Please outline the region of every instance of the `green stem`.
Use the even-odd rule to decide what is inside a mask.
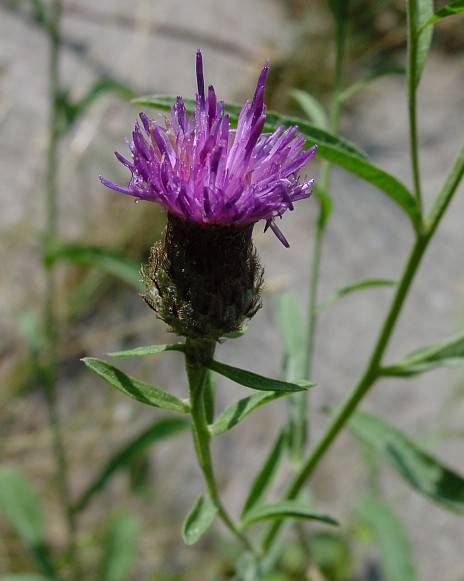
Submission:
[[[305,346],[305,358],[303,364],[303,376],[309,379],[312,371],[318,317],[317,312],[319,280],[322,246],[325,231],[326,221],[324,217],[324,209],[321,203],[317,221],[311,265],[309,288],[308,317]],[[346,40],[346,17],[341,17],[336,19],[336,54],[334,88],[331,104],[330,119],[330,128],[333,133],[337,133],[340,119],[342,103],[340,96],[342,90],[343,74]],[[300,463],[302,461],[305,445],[309,436],[308,413],[308,394],[303,394],[298,397],[300,413],[304,423],[301,428],[301,443],[298,451]],[[320,187],[322,192],[327,194],[329,189],[332,166],[330,162],[323,160],[321,167]]]
[[[239,529],[227,512],[220,497],[214,474],[210,446],[211,436],[208,427],[206,414],[204,393],[208,372],[205,362],[212,358],[215,348],[215,341],[186,339],[186,362],[190,396],[190,409],[192,420],[192,429],[195,449],[200,467],[202,471],[209,494],[218,511],[220,517],[226,526],[248,552],[256,554],[254,549],[249,540]]]
[[[75,579],[79,578],[79,572],[76,542],[77,529],[75,516],[73,511],[69,479],[69,471],[57,401],[57,321],[55,312],[56,296],[56,282],[54,268],[47,268],[45,272],[46,280],[44,319],[46,342],[44,357],[45,363],[45,371],[42,375],[45,391],[49,422],[53,440],[53,447],[57,468],[56,475],[60,499],[68,530],[68,555],[74,569]],[[50,103],[46,179],[46,216],[45,245],[57,236],[57,208],[58,196],[57,181],[59,134],[59,94],[60,30],[62,7],[62,0],[53,0],[48,11],[47,25],[49,40],[49,99]]]
[[[358,383],[333,418],[319,442],[292,482],[286,494],[286,499],[294,499],[298,494],[306,480],[314,471],[322,457],[370,389],[379,375],[381,360],[390,340],[393,330],[422,258],[430,239],[427,235],[417,238],[407,262],[401,279],[373,351],[369,359],[366,369]],[[281,523],[276,523],[271,528],[264,541],[264,550],[269,550],[280,528]]]
[[[408,101],[410,142],[410,152],[414,189],[420,212],[422,209],[422,197],[419,158],[417,128],[416,95],[417,84],[416,80],[417,76],[417,13],[416,0],[407,0],[408,27]]]

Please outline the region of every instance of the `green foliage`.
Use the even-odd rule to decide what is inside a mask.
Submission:
[[[56,579],[55,574],[44,539],[44,531],[43,516],[39,500],[27,481],[20,473],[13,469],[3,467],[0,471],[0,510],[4,515],[19,538],[30,552],[37,562],[42,572],[50,579]]]
[[[320,311],[328,307],[341,298],[345,296],[364,289],[382,287],[393,287],[397,284],[396,281],[389,279],[364,279],[347,285],[338,289],[331,294],[323,301],[318,306],[318,310]]]
[[[389,376],[409,377],[417,375],[439,367],[459,366],[464,365],[464,332],[455,337],[427,346],[421,348],[411,353],[394,365],[384,368],[383,373]]]
[[[349,428],[355,436],[372,448],[377,454],[381,454],[395,469],[400,476],[417,492],[431,499],[441,506],[455,512],[464,512],[464,478],[455,472],[444,466],[438,459],[423,451],[408,437],[385,421],[365,412],[356,412],[349,421]]]
[[[128,396],[142,403],[156,407],[184,413],[187,413],[189,409],[188,405],[178,398],[171,394],[166,392],[155,386],[136,379],[129,376],[120,370],[99,359],[89,357],[81,359],[87,367],[109,384]]]
[[[168,438],[190,427],[187,419],[174,417],[176,418],[161,418],[152,423],[148,428],[143,430],[132,439],[113,454],[96,477],[87,488],[76,503],[74,507],[74,512],[79,512],[86,508],[91,499],[105,488],[109,481],[116,472],[128,466],[132,460],[136,458],[156,442]]]
[[[256,409],[268,403],[289,394],[285,391],[275,392],[268,392],[247,397],[227,406],[225,410],[221,413],[217,419],[210,427],[210,431],[211,435],[219,435],[231,429]]]
[[[303,380],[292,383],[266,377],[257,374],[253,372],[241,369],[224,364],[214,360],[212,360],[207,363],[208,368],[222,375],[243,386],[262,391],[271,391],[294,392],[302,391],[310,388],[315,385],[309,381]]]
[[[193,507],[187,516],[183,524],[182,531],[182,535],[184,542],[188,545],[195,544],[208,529],[212,525],[217,513],[217,507],[209,496],[199,496]]]
[[[340,535],[327,531],[318,531],[310,535],[308,542],[310,549],[311,557],[323,575],[325,579],[332,581],[351,581],[353,578],[352,565],[352,557],[350,547],[345,539]]]
[[[175,351],[184,352],[185,350],[184,344],[177,343],[175,344],[159,344],[155,345],[143,346],[128,350],[108,353],[109,356],[116,358],[126,358],[153,355],[168,351]]]
[[[280,520],[288,518],[311,520],[315,520],[322,523],[331,525],[338,526],[338,522],[330,516],[315,511],[305,503],[298,500],[288,500],[267,504],[261,505],[247,512],[243,517],[241,523],[244,528],[255,523],[267,520]]]
[[[283,455],[286,437],[285,432],[281,432],[277,438],[262,466],[252,483],[242,511],[242,517],[256,506],[261,500],[270,486],[276,473]]]
[[[428,18],[419,31],[421,35],[425,28],[444,18],[454,15],[459,14],[464,12],[464,0],[455,0],[443,6],[438,10],[434,12],[434,14]]]
[[[373,532],[380,550],[383,571],[385,581],[415,581],[417,577],[412,556],[411,547],[401,522],[388,505],[382,500],[374,496],[367,496],[358,500],[355,504],[355,511]]]
[[[107,273],[116,277],[139,290],[141,289],[140,267],[138,262],[124,255],[115,249],[98,246],[91,246],[77,242],[67,242],[54,240],[48,242],[45,246],[44,263],[47,268],[51,268],[59,262],[68,262],[77,265],[96,267]]]
[[[323,107],[316,98],[307,92],[299,89],[294,89],[289,92],[290,94],[299,105],[310,121],[317,127],[325,129],[329,128],[329,121],[326,113]]]
[[[133,516],[123,513],[119,513],[114,515],[110,521],[104,543],[104,549],[101,564],[101,569],[99,577],[100,581],[129,581],[131,578],[131,571],[135,560],[138,528],[137,520]]]
[[[366,78],[357,82],[343,90],[339,95],[338,98],[341,102],[345,102],[353,96],[380,78],[392,75],[404,75],[406,72],[406,68],[399,66],[391,66],[386,68],[380,69],[375,71]]]
[[[412,46],[412,61],[407,73],[414,76],[413,82],[416,88],[418,86],[427,58],[431,43],[433,30],[432,27],[428,27],[419,35],[421,29],[433,16],[434,11],[433,0],[407,0],[409,24],[409,36],[408,41]]]

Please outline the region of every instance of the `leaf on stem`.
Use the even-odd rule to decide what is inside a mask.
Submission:
[[[428,346],[421,348],[411,353],[394,365],[388,366],[382,369],[383,374],[389,376],[409,377],[417,375],[439,367],[451,367],[464,365],[464,332],[454,337]]]
[[[47,268],[50,268],[58,262],[69,262],[73,264],[99,268],[103,271],[116,277],[139,290],[141,289],[140,270],[140,266],[138,262],[126,256],[117,250],[110,248],[99,246],[92,246],[83,244],[76,242],[67,242],[56,240],[48,242],[45,246],[44,263]]]
[[[415,44],[415,87],[418,86],[427,58],[431,43],[433,31],[433,27],[428,27],[422,31],[421,30],[424,25],[434,14],[434,9],[433,0],[408,0],[409,10],[409,17],[414,14],[414,21],[412,27],[414,38],[408,39],[408,42]]]
[[[131,571],[136,557],[136,548],[138,528],[138,522],[133,516],[124,513],[120,513],[113,516],[110,521],[104,544],[104,550],[102,558],[100,577],[101,581],[124,581],[130,578]]]
[[[288,392],[282,391],[274,392],[258,394],[244,398],[226,407],[224,411],[220,414],[218,418],[210,427],[210,433],[215,436],[223,433],[231,429],[256,409],[264,405],[281,397],[288,395]]]
[[[128,350],[121,351],[108,353],[108,356],[116,358],[126,358],[153,355],[168,351],[173,351],[184,352],[185,348],[184,344],[180,343],[175,344],[163,344],[144,346],[139,347]]]
[[[449,16],[464,13],[464,0],[456,0],[442,6],[439,10],[435,11],[433,15],[429,17],[419,30],[419,35],[428,27],[438,21]]]
[[[431,455],[421,450],[410,438],[388,423],[370,414],[363,412],[356,412],[349,423],[349,428],[355,436],[372,448],[378,454],[382,454],[410,486],[419,493],[451,511],[464,512],[464,478],[455,472],[442,465],[440,461]]]
[[[297,382],[286,382],[281,380],[270,378],[245,370],[224,364],[212,359],[207,364],[208,368],[222,375],[243,386],[262,391],[299,392],[311,388],[314,384],[305,380],[301,380]]]
[[[313,122],[316,127],[327,129],[329,125],[328,117],[322,105],[317,99],[307,92],[299,89],[291,89],[290,94],[298,104],[309,120]]]
[[[338,522],[330,516],[315,511],[305,503],[297,500],[287,500],[263,505],[247,512],[241,522],[242,527],[246,527],[254,523],[266,520],[280,520],[288,518],[295,518],[300,519],[315,520],[326,524],[338,526]]]
[[[382,500],[374,496],[367,496],[358,500],[355,504],[355,511],[374,533],[381,555],[382,568],[386,581],[415,581],[417,577],[412,556],[411,547],[402,523],[387,504]]]
[[[56,578],[44,539],[44,532],[43,515],[38,498],[23,475],[11,468],[1,468],[0,473],[0,509],[18,536],[34,557],[44,574],[50,579]]]
[[[145,404],[164,409],[186,413],[189,411],[188,405],[178,398],[171,394],[166,392],[155,386],[133,378],[102,360],[95,358],[88,357],[82,359],[85,365],[105,381],[126,395]]]
[[[392,287],[397,285],[396,281],[389,279],[364,279],[347,285],[338,289],[332,293],[323,301],[318,305],[317,310],[321,311],[331,305],[342,297],[360,290],[378,287]]]
[[[212,524],[216,516],[218,509],[210,497],[205,495],[198,498],[185,520],[182,527],[182,535],[184,542],[188,545],[192,545],[196,543]]]
[[[119,470],[126,467],[137,456],[156,442],[175,435],[189,427],[189,423],[187,419],[173,417],[175,418],[161,418],[152,423],[147,429],[145,429],[130,441],[115,452],[108,461],[97,476],[91,483],[84,492],[73,508],[74,512],[80,512],[85,508],[93,497],[104,489],[114,474]]]
[[[242,511],[242,517],[257,505],[263,497],[271,484],[274,476],[276,473],[284,452],[285,446],[286,436],[284,431],[282,431],[277,438],[268,455],[266,458],[262,467],[256,476],[252,484]]]

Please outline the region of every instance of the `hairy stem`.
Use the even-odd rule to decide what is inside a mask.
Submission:
[[[248,538],[241,532],[228,513],[223,504],[219,494],[214,474],[210,446],[211,437],[208,427],[204,395],[208,374],[208,370],[204,364],[213,356],[215,348],[215,342],[200,340],[194,341],[187,338],[186,345],[186,362],[190,396],[190,405],[192,421],[192,429],[195,449],[199,464],[202,471],[209,494],[218,511],[220,517],[225,525],[246,550],[254,554],[256,553]]]
[[[68,530],[68,555],[77,580],[79,573],[76,543],[76,519],[73,511],[69,480],[69,471],[57,401],[57,323],[55,311],[56,297],[56,282],[54,268],[46,268],[46,284],[44,314],[44,322],[46,342],[44,357],[45,368],[42,377],[45,391],[50,429],[52,433],[54,454],[57,468],[56,476],[60,499]],[[47,22],[49,41],[49,100],[50,104],[46,178],[46,217],[45,244],[57,236],[58,200],[57,180],[59,135],[59,96],[60,84],[59,75],[60,53],[60,30],[62,7],[62,0],[53,0],[49,8]]]

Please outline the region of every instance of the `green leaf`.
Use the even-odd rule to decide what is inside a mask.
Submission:
[[[279,520],[288,518],[292,518],[314,520],[328,524],[337,526],[338,522],[330,516],[314,511],[312,508],[298,500],[287,500],[264,505],[258,507],[246,513],[242,521],[242,526],[246,527],[254,523],[266,520]]]
[[[161,418],[152,423],[147,429],[145,429],[130,441],[115,452],[104,466],[97,476],[87,488],[73,508],[74,512],[79,512],[83,510],[94,496],[105,488],[109,481],[116,472],[121,469],[127,467],[129,463],[141,453],[156,442],[175,435],[189,427],[189,423],[187,419],[173,417],[175,418]]]
[[[100,78],[94,83],[86,94],[80,100],[74,101],[71,98],[68,90],[62,90],[59,95],[58,104],[63,117],[64,130],[69,130],[84,112],[96,101],[98,97],[107,93],[114,93],[124,99],[131,100],[135,95],[134,91],[127,85],[110,78]]]
[[[433,31],[433,27],[428,27],[420,32],[425,23],[434,15],[434,9],[433,0],[408,0],[408,17],[413,20],[410,24],[410,35],[412,32],[413,38],[408,38],[408,42],[412,43],[415,48],[414,53],[415,60],[414,67],[414,77],[415,87],[418,86],[427,58],[431,43]]]
[[[449,339],[427,346],[421,348],[413,352],[394,365],[385,367],[382,371],[383,375],[405,377],[417,375],[439,367],[447,367],[464,365],[464,333]]]
[[[415,581],[417,577],[413,561],[411,547],[401,522],[384,501],[374,496],[366,496],[355,503],[355,511],[374,533],[380,551],[383,571],[385,581]]]
[[[175,344],[163,344],[144,346],[138,347],[133,349],[109,353],[108,355],[115,358],[124,358],[154,355],[164,352],[169,351],[175,351],[184,352],[185,348],[184,344],[179,343]]]
[[[311,382],[304,380],[292,383],[265,377],[249,371],[227,365],[211,359],[207,364],[208,368],[222,375],[243,386],[262,391],[271,391],[294,392],[306,390],[314,386]]]
[[[347,285],[338,289],[331,294],[323,301],[318,305],[317,310],[320,311],[326,308],[341,298],[356,291],[369,288],[386,287],[392,287],[397,285],[396,281],[389,279],[364,279]]]
[[[221,413],[216,421],[210,427],[210,433],[213,435],[219,435],[231,429],[256,409],[264,405],[281,397],[288,395],[288,392],[280,391],[253,395],[242,399],[230,405]]]
[[[6,468],[0,469],[0,508],[19,537],[25,544],[31,547],[36,545],[40,545],[43,541],[43,517],[38,498],[25,478],[18,472],[12,469]]]
[[[66,261],[74,264],[98,268],[105,272],[114,276],[126,283],[140,290],[141,289],[140,272],[140,266],[137,261],[124,255],[115,249],[98,246],[91,246],[79,243],[69,242],[64,242],[56,240],[47,243],[45,248],[44,263],[47,268],[50,268],[58,262]]]
[[[327,115],[323,107],[315,97],[305,91],[297,89],[293,89],[289,93],[299,105],[309,120],[313,122],[315,126],[325,129],[328,128],[329,124]]]
[[[461,13],[464,13],[464,0],[455,0],[445,5],[428,18],[419,31],[421,35],[425,28],[444,18]]]
[[[145,404],[165,409],[186,413],[189,411],[189,406],[181,400],[173,395],[162,390],[155,386],[133,378],[102,360],[95,358],[88,357],[82,359],[86,366],[109,384],[128,396]]]
[[[338,98],[341,102],[344,102],[371,84],[378,79],[385,76],[396,75],[404,75],[406,72],[405,68],[400,66],[391,66],[375,71],[365,79],[359,81],[350,86],[341,92]]]
[[[43,516],[38,498],[25,478],[18,471],[8,468],[1,468],[0,473],[0,509],[4,514],[17,535],[32,554],[43,572],[50,579],[56,579],[44,539],[44,533]]]
[[[102,559],[100,577],[101,581],[126,581],[131,578],[131,571],[135,560],[138,528],[138,522],[134,517],[128,514],[120,513],[114,516],[110,522],[104,544],[104,550]]]
[[[304,368],[304,349],[305,339],[304,320],[301,310],[295,297],[292,293],[282,293],[277,297],[275,313],[276,320],[284,345],[284,373],[287,380],[292,381],[303,376],[305,372]]]
[[[320,530],[309,535],[308,542],[311,549],[311,555],[313,560],[323,575],[323,579],[327,581],[345,581],[354,579],[353,568],[353,556],[351,552],[350,540],[346,539],[341,535],[335,533],[330,530]]]
[[[184,542],[188,545],[194,545],[210,527],[214,520],[218,509],[212,500],[209,496],[200,496],[196,501],[193,507],[187,516],[182,527],[182,535]]]
[[[389,196],[393,200],[406,212],[415,227],[420,225],[420,216],[416,200],[409,190],[395,177],[368,161],[364,152],[349,142],[321,128],[313,126],[301,119],[282,115],[272,111],[268,111],[266,117],[266,124],[263,131],[272,131],[279,125],[286,127],[297,125],[301,133],[308,139],[307,146],[318,145],[318,156],[334,163],[367,181]],[[168,111],[175,102],[175,97],[154,95],[135,99],[133,103]],[[231,123],[236,122],[241,108],[239,105],[227,103],[224,108],[230,115]],[[192,99],[184,99],[186,108],[190,112],[194,111],[195,103]]]
[[[286,442],[285,432],[281,432],[277,438],[261,469],[256,476],[252,484],[242,511],[242,517],[258,504],[268,489],[272,482],[273,478],[276,473],[282,457],[282,453],[285,448],[285,440]]]
[[[459,512],[464,512],[464,478],[441,464],[439,460],[422,450],[410,439],[396,428],[390,425],[385,421],[364,412],[356,412],[349,423],[349,427],[353,434],[368,445],[378,454],[382,454],[410,486],[419,493],[433,500],[440,505],[452,511]]]
[[[332,197],[326,192],[322,191],[320,187],[316,184],[314,192],[319,202],[320,206],[320,211],[318,219],[318,227],[322,230],[324,230],[333,210],[333,205],[334,205]]]

